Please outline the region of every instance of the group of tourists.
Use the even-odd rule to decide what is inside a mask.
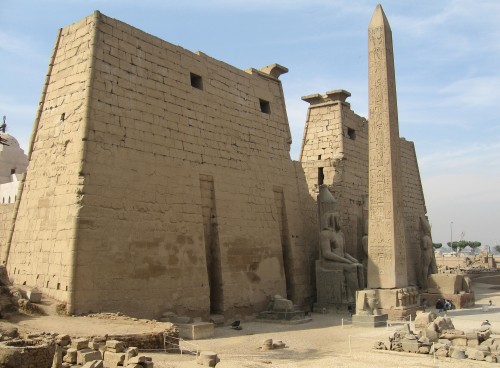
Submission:
[[[455,307],[451,301],[446,299],[443,300],[439,299],[438,299],[436,303],[435,308],[440,312],[445,312],[449,310],[454,309]]]

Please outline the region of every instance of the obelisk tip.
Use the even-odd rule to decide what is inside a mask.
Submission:
[[[390,29],[390,27],[388,21],[381,5],[382,4],[378,4],[375,9],[372,16],[370,23],[369,28],[382,27],[380,26],[386,27]]]

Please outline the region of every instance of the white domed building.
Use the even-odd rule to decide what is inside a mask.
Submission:
[[[26,172],[28,164],[28,159],[16,138],[9,134],[0,131],[0,137],[4,143],[0,145],[0,205],[5,204],[14,203],[16,199],[18,187],[20,183],[23,174]]]

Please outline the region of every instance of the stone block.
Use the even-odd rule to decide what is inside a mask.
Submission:
[[[415,340],[403,339],[401,342],[403,351],[413,353],[418,353],[419,349],[419,344],[417,340]]]
[[[204,351],[199,354],[199,355],[197,359],[197,364],[211,367],[215,367],[218,362],[220,361],[218,357],[217,358],[217,353],[210,351]]]
[[[57,335],[56,338],[56,343],[59,345],[64,347],[70,345],[71,341],[69,335]]]
[[[463,275],[442,274],[431,274],[428,278],[428,292],[432,294],[458,294],[462,289]]]
[[[142,368],[154,368],[154,363],[151,361],[147,361],[143,363],[142,364]]]
[[[418,353],[421,354],[429,354],[430,350],[430,346],[421,346],[420,348],[419,346]]]
[[[194,340],[201,339],[210,338],[214,336],[214,324],[209,322],[196,322],[189,324],[180,324],[176,325],[178,328],[179,333],[179,337],[186,339]]]
[[[480,361],[483,361],[485,358],[485,352],[477,349],[478,348],[474,348],[468,347],[465,353],[467,355],[468,359]]]
[[[449,355],[451,358],[458,359],[466,359],[466,355],[465,354],[466,348],[461,346],[451,346],[449,350]]]
[[[321,261],[316,261],[316,279],[317,301],[318,307],[326,307],[329,305],[341,304],[344,299],[341,292],[342,289],[343,291],[344,279],[343,271],[339,270],[329,270],[324,268]]]
[[[444,348],[441,348],[436,350],[435,355],[441,357],[446,357],[450,354],[449,353],[448,349]]]
[[[77,349],[73,348],[69,348],[66,352],[66,354],[63,358],[63,362],[71,363],[72,364],[76,364],[77,362]]]
[[[125,346],[123,342],[116,340],[107,340],[106,343],[106,350],[111,352],[120,353],[124,352],[125,350]]]
[[[42,298],[42,294],[40,291],[36,290],[27,290],[26,294],[29,301],[33,303],[41,303]]]
[[[107,367],[112,368],[123,365],[123,364],[125,360],[125,353],[118,353],[109,351],[105,351],[103,359]]]
[[[139,353],[139,349],[136,347],[130,347],[126,349],[125,354],[125,365],[128,363],[129,359],[130,359],[137,356]]]
[[[417,313],[414,323],[415,329],[419,330],[423,330],[427,328],[427,326],[435,320],[437,316],[434,312],[420,312],[422,313]]]
[[[280,296],[276,295],[274,298],[273,303],[273,310],[276,311],[292,311],[294,310],[293,303],[292,301],[284,298]]]
[[[95,360],[100,360],[102,359],[101,352],[88,348],[85,349],[77,350],[77,364],[81,364],[82,365],[88,362]]]
[[[428,325],[426,329],[423,331],[423,335],[428,338],[431,343],[433,342],[437,342],[439,338],[439,334],[438,333],[435,329],[435,325],[433,323],[429,325]]]
[[[478,346],[479,344],[478,338],[478,334],[474,332],[472,333],[467,333],[465,334],[467,341],[467,346],[474,347]]]
[[[464,337],[458,337],[460,338],[455,338],[450,340],[452,346],[467,346],[467,339]]]
[[[89,362],[88,362],[83,365],[82,368],[104,368],[103,361],[101,360],[94,360]]]
[[[488,355],[485,357],[485,361],[491,363],[497,363],[498,361],[498,357],[493,355]]]
[[[448,317],[437,317],[434,321],[435,328],[438,333],[442,333],[444,331],[449,330],[453,330],[455,329],[453,324],[450,318]]]
[[[80,338],[78,339],[73,339],[71,342],[71,348],[78,350],[88,348],[89,344],[89,340],[84,338]]]
[[[127,364],[135,364],[142,363],[147,361],[147,357],[143,355],[139,355],[134,357],[133,357],[128,360]]]

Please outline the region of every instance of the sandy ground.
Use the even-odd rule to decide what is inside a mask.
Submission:
[[[243,329],[239,331],[226,327],[215,328],[215,337],[210,339],[182,342],[182,346],[187,349],[216,352],[221,360],[217,367],[257,368],[262,367],[388,367],[479,367],[492,365],[484,362],[452,360],[446,357],[434,360],[432,356],[372,350],[372,346],[377,340],[388,341],[388,337],[401,325],[396,323],[386,328],[365,328],[352,326],[348,315],[312,314],[312,322],[296,325],[287,325],[257,322],[242,323]],[[86,317],[62,317],[50,315],[38,317],[18,317],[8,320],[22,331],[66,333],[75,336],[134,333],[163,330],[168,324],[143,320],[135,320],[127,318],[105,319]],[[471,331],[480,327],[482,321],[489,319],[493,332],[500,335],[500,274],[475,277],[474,289],[476,294],[476,307],[448,312],[456,328],[462,330]],[[195,356],[188,353],[182,355],[157,352],[147,352],[152,356],[157,368],[179,368],[196,367]],[[268,351],[263,351],[259,349],[265,339],[281,340],[286,344],[287,348]],[[493,303],[492,307],[487,306],[490,299]]]

